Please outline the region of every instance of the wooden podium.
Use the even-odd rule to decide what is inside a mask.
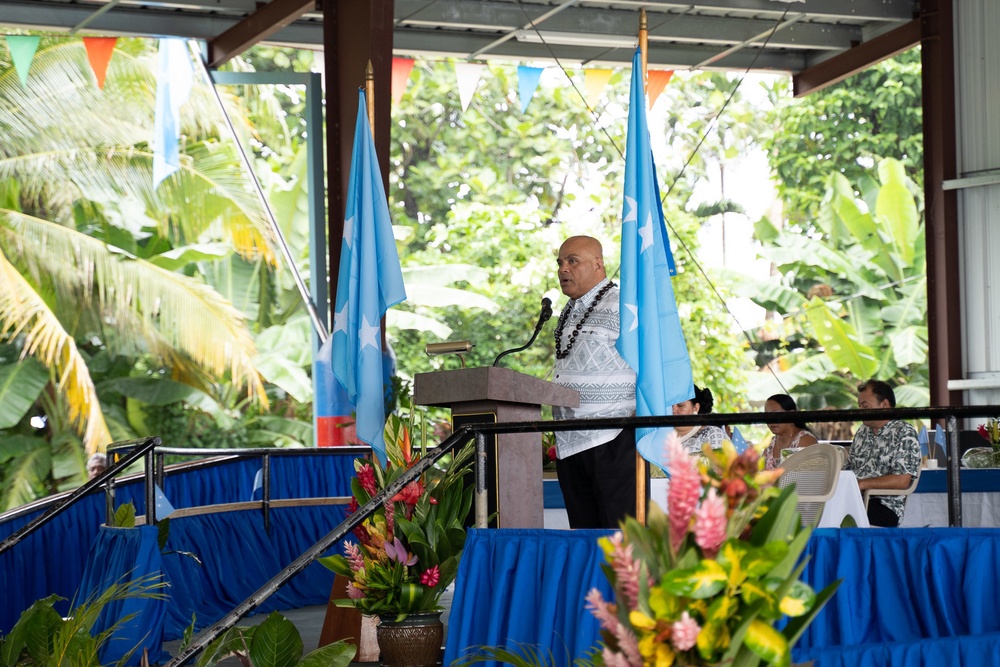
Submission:
[[[453,426],[457,428],[468,423],[502,423],[540,420],[542,405],[576,407],[580,404],[578,392],[563,386],[508,369],[497,367],[482,367],[417,374],[414,379],[414,402],[418,405],[445,407],[451,409]],[[540,433],[518,433],[487,437],[487,489],[489,514],[495,517],[489,525],[502,528],[543,528],[544,505],[541,468],[543,459]]]

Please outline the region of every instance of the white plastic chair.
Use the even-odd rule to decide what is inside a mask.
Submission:
[[[798,494],[797,506],[803,526],[819,524],[825,504],[835,493],[842,463],[840,453],[834,445],[818,443],[807,447],[789,457],[780,466],[784,471],[778,482],[780,489],[794,483]]]
[[[913,493],[919,481],[920,475],[920,469],[918,469],[916,475],[912,476],[912,480],[909,486],[904,489],[869,488],[862,493],[865,507],[867,511],[870,495],[881,496],[902,496],[907,497]],[[906,499],[904,497],[904,508]]]

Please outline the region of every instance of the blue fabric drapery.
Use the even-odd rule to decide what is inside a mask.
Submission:
[[[815,531],[805,553],[810,559],[802,577],[817,590],[838,579],[844,580],[839,590],[803,635],[796,648],[797,658],[821,657],[833,646],[912,643],[926,639],[963,637],[1000,632],[1000,617],[995,612],[994,593],[1000,585],[1000,529],[913,528],[909,529],[823,529]]]
[[[105,519],[105,497],[101,491],[80,500],[70,509],[0,556],[0,634],[8,633],[24,610],[37,600],[55,593],[68,600],[74,598],[81,585],[86,558]],[[301,454],[274,456],[271,460],[272,499],[280,499],[349,496],[355,455],[317,454],[315,450],[304,449]],[[176,509],[249,500],[253,489],[253,479],[262,465],[259,459],[225,461],[210,467],[176,473],[168,473],[162,488],[167,498]],[[336,524],[318,518],[324,511],[342,518],[342,510],[334,507],[304,509],[301,525],[288,526],[288,535],[278,547],[285,566],[312,544]],[[330,584],[321,592],[293,582],[291,589],[302,596],[285,598],[286,608],[325,602],[330,590]],[[116,486],[117,504],[132,501],[139,515],[145,512],[143,483],[136,481]],[[0,524],[0,539],[6,538],[46,511],[38,510]],[[186,549],[201,556],[217,547],[211,542],[201,542]],[[167,622],[167,638],[176,637],[177,623]],[[232,534],[220,536],[222,548],[235,542]],[[69,610],[69,601],[56,604],[56,610],[65,615]],[[199,627],[212,621],[206,613],[198,612]],[[58,557],[53,548],[57,542],[60,554],[77,554],[72,558]],[[312,585],[321,586],[326,575],[322,572]],[[255,521],[262,526],[261,512],[257,511]],[[189,623],[192,615],[188,613],[181,629]],[[273,519],[284,510],[271,510]],[[171,526],[171,532],[183,531],[182,527]],[[328,525],[328,529],[318,534],[319,527]],[[167,557],[166,564],[180,556]],[[235,525],[230,528],[236,532],[242,529]],[[210,607],[218,602],[209,600]]]
[[[514,649],[517,643],[551,649],[556,665],[567,666],[595,646],[599,630],[599,623],[585,608],[585,596],[591,588],[598,588],[606,599],[611,599],[612,591],[600,568],[604,560],[596,541],[611,532],[601,530],[553,531],[524,529],[496,530],[469,530],[459,570],[450,616],[444,664],[448,665],[470,648],[478,646],[505,646]]]
[[[167,640],[179,638],[195,616],[197,630],[212,625],[344,520],[344,508],[335,506],[272,509],[270,535],[266,532],[259,512],[246,511],[188,517],[171,520],[166,554],[162,557],[164,572],[170,587],[164,635]],[[329,599],[334,577],[332,572],[318,563],[313,563],[258,607],[254,614],[326,603]],[[200,566],[195,560],[173,551],[186,551],[194,554],[203,562]],[[339,551],[339,544],[326,555]]]
[[[132,528],[114,528],[102,527],[89,554],[76,604],[95,600],[113,584],[134,583],[142,579],[147,585],[162,582],[161,556],[158,544],[158,529],[154,525]],[[133,666],[140,664],[144,649],[148,650],[150,662],[158,662],[167,656],[161,652],[167,600],[144,597],[131,597],[121,600],[114,600],[105,605],[92,630],[92,634],[96,635],[118,626],[100,652],[101,664],[114,664],[129,654],[126,665]]]

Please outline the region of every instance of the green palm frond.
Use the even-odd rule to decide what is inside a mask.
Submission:
[[[16,179],[23,201],[66,216],[71,206],[82,197],[92,201],[116,202],[128,196],[138,197],[160,226],[161,233],[190,243],[197,241],[209,231],[229,239],[238,253],[247,258],[262,257],[271,264],[275,263],[277,243],[258,196],[250,191],[247,178],[241,170],[232,168],[236,160],[232,144],[200,143],[187,148],[187,154],[181,156],[181,169],[166,180],[154,191],[152,183],[152,153],[146,150],[124,147],[77,147],[0,158],[0,179]]]
[[[25,353],[33,356],[56,374],[56,390],[64,395],[69,409],[69,420],[81,435],[88,452],[92,453],[112,441],[90,374],[72,336],[68,334],[54,314],[33,288],[10,263],[0,247],[0,334],[9,332],[14,336],[23,334],[25,338]]]
[[[88,300],[95,291],[100,309],[114,326],[125,321],[115,316],[124,313],[135,313],[134,334],[143,337],[153,349],[160,344],[153,331],[216,377],[223,377],[228,373],[235,385],[247,383],[250,394],[267,403],[263,382],[254,366],[255,346],[242,315],[209,286],[183,275],[166,270],[122,252],[84,234],[20,212],[0,209],[0,241],[37,275],[44,275],[65,292],[76,290],[82,299]]]
[[[235,148],[231,143],[204,142],[187,146],[180,170],[162,182],[157,191],[160,200],[175,207],[156,216],[164,222],[181,229],[187,242],[194,242],[207,231],[207,224],[219,223],[218,231],[228,235],[237,251],[245,258],[263,257],[271,266],[276,263],[277,241],[259,198],[250,184],[249,177],[242,169],[233,168],[238,162]]]

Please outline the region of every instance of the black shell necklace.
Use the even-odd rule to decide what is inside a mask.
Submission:
[[[559,318],[555,331],[555,346],[556,358],[561,360],[568,357],[583,326],[596,307],[607,293],[616,285],[609,281],[595,296],[593,300],[584,313],[569,336],[569,341],[565,349],[561,349],[563,331],[570,314],[570,308],[564,308]]]

